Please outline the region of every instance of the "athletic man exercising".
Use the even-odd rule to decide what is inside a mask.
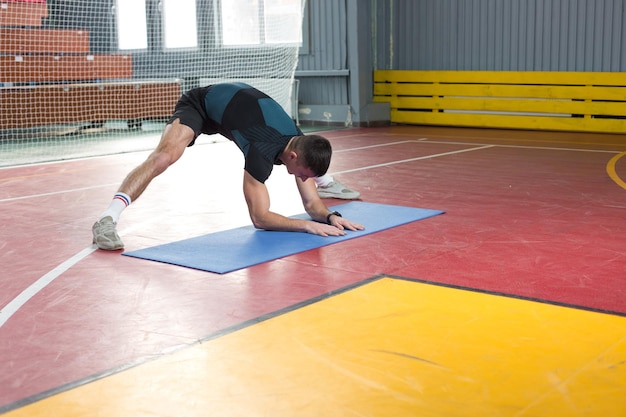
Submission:
[[[186,147],[192,146],[199,134],[221,134],[235,142],[245,157],[243,190],[253,225],[258,229],[305,232],[325,236],[345,235],[345,230],[361,230],[364,226],[341,217],[340,213],[330,211],[320,198],[313,178],[326,174],[330,161],[332,150],[328,140],[318,135],[305,136],[278,103],[262,92],[244,83],[225,83],[190,90],[180,98],[164,130],[159,144],[145,161],[128,174],[108,207],[93,226],[93,241],[100,249],[117,250],[124,246],[115,228],[122,211],[142,194],[150,182],[180,158]],[[290,174],[294,175],[306,211],[313,220],[292,219],[270,211],[270,198],[265,183],[272,171],[274,165],[284,164]]]

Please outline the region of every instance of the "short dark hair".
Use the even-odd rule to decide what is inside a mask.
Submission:
[[[303,164],[307,167],[312,170],[316,177],[326,174],[330,164],[332,153],[332,148],[330,142],[325,137],[318,135],[305,135],[303,136],[294,136],[292,144],[292,148],[302,160]]]

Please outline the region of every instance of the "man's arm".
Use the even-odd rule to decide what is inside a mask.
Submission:
[[[329,215],[331,212],[319,196],[314,180],[310,178],[304,181],[296,177],[296,183],[301,196],[304,207],[307,213],[316,221],[326,223],[327,219],[329,220],[331,226],[343,231],[344,229],[353,230],[363,230],[364,226],[342,217],[334,215]]]
[[[334,226],[314,221],[289,218],[270,211],[270,200],[268,191],[266,186],[252,177],[248,172],[244,171],[243,189],[251,220],[255,228],[259,229],[279,231],[290,231],[305,232],[325,236],[335,236],[344,235],[345,231]],[[305,208],[309,214],[316,220],[325,221],[326,216],[329,212],[327,208],[322,214],[321,208],[315,203],[313,211],[316,215],[311,214],[305,203]],[[313,191],[317,193],[313,180],[308,181],[309,184],[314,187]]]

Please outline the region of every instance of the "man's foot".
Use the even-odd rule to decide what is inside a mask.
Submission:
[[[124,244],[117,233],[115,228],[116,226],[111,216],[106,216],[94,224],[92,228],[93,236],[93,241],[100,249],[107,250],[118,250],[123,248]]]
[[[347,187],[343,184],[335,179],[334,181],[329,184],[325,186],[318,186],[318,193],[321,198],[329,198],[346,199],[350,200],[359,198],[360,194],[358,191],[352,190]]]

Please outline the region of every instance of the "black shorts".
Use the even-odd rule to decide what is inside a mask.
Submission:
[[[192,146],[195,142],[195,139],[201,134],[214,134],[221,133],[218,125],[209,118],[204,107],[204,100],[207,93],[211,86],[192,89],[182,95],[175,107],[174,112],[166,124],[172,124],[176,119],[180,119],[180,123],[191,128],[194,132],[194,138],[188,146]]]

